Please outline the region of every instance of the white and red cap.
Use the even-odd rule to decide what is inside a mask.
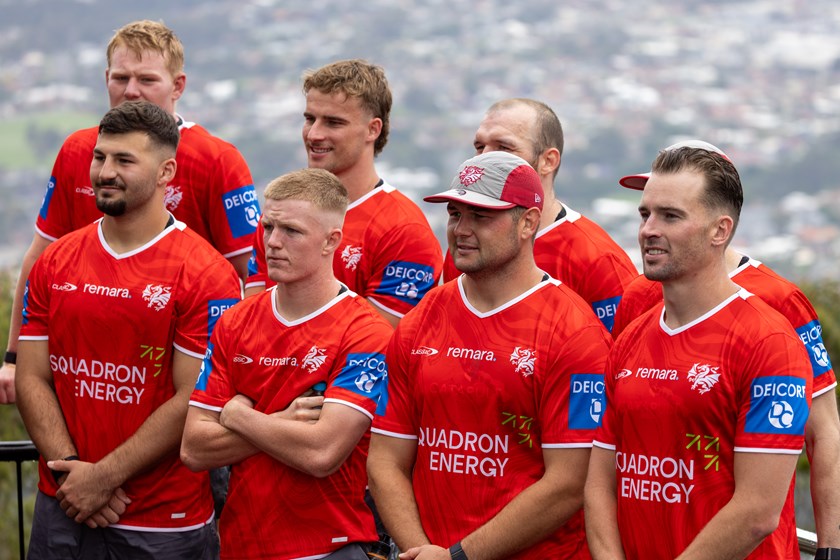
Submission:
[[[454,201],[482,208],[502,210],[520,206],[526,208],[543,208],[544,191],[538,173],[524,160],[508,152],[494,151],[478,155],[462,163],[448,190],[440,193],[424,197],[425,201],[435,203]]]
[[[694,139],[680,142],[667,147],[662,151],[666,152],[682,148],[692,148],[703,149],[713,153],[717,153],[727,161],[731,163],[731,159],[721,150],[717,147],[704,141]],[[620,185],[629,189],[644,190],[646,183],[650,176],[650,172],[646,172],[622,177],[619,181]]]

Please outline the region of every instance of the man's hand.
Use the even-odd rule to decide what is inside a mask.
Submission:
[[[0,368],[0,404],[12,404],[16,401],[15,386],[15,364],[3,363],[2,368]]]
[[[432,544],[428,544],[408,549],[399,555],[399,560],[451,560],[451,555],[449,550]]]
[[[68,473],[57,492],[56,497],[67,516],[79,523],[86,521],[90,516],[102,510],[105,506],[110,504],[113,495],[117,488],[109,484],[106,477],[98,470],[96,464],[77,460],[70,461],[56,460],[47,463],[48,467],[52,470]]]
[[[90,528],[103,528],[115,523],[117,523],[131,501],[121,487],[117,488],[106,505],[83,522]]]
[[[324,400],[324,396],[309,396],[313,392],[309,390],[301,396],[297,398],[285,409],[272,414],[274,416],[289,420],[306,422],[311,424],[316,422],[320,417]]]
[[[219,421],[220,425],[229,429],[228,422],[236,413],[244,408],[253,409],[254,405],[253,401],[241,394],[238,394],[227,402],[220,413]]]

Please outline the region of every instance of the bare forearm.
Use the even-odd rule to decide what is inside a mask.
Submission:
[[[424,531],[422,526],[410,476],[402,471],[368,461],[369,487],[379,514],[390,535],[402,550],[431,543]]]
[[[746,558],[760,543],[769,534],[764,525],[749,512],[735,506],[731,502],[715,515],[680,556],[678,560],[706,560],[710,559],[733,560]]]
[[[76,449],[68,430],[55,393],[48,383],[40,379],[32,378],[29,374],[18,375],[16,380],[18,397],[17,404],[21,417],[30,436],[40,454],[47,460],[59,459],[76,454]]]
[[[808,421],[806,443],[808,456],[810,460],[810,486],[816,524],[818,543],[819,547],[840,548],[840,426],[834,392],[830,391],[813,400],[811,415]]]
[[[259,452],[259,449],[237,434],[222,426],[218,422],[218,413],[205,411],[191,406],[187,416],[187,421],[181,446],[181,460],[189,468],[194,471],[206,470],[222,466],[235,464]]]

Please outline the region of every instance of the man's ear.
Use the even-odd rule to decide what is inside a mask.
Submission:
[[[339,228],[333,228],[328,233],[323,245],[322,254],[326,255],[334,253],[337,249],[343,237],[343,231]]]
[[[527,209],[522,215],[519,222],[521,229],[521,233],[524,238],[530,239],[535,235],[539,228],[541,217],[541,212],[537,207]]]
[[[711,242],[712,246],[727,245],[731,239],[734,229],[734,220],[728,215],[723,214],[717,217],[711,225]]]
[[[169,184],[174,179],[177,168],[177,163],[175,158],[169,158],[161,163],[159,169],[158,184],[165,186]]]

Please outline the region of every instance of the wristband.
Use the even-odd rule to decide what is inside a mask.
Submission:
[[[56,484],[60,484],[59,481],[60,477],[68,473],[65,471],[59,471],[50,469],[50,471],[56,483]],[[72,455],[65,457],[61,460],[68,461],[72,461],[79,460],[79,457],[76,455]]]
[[[840,559],[840,548],[818,548],[815,555],[815,560],[836,560]]]
[[[456,543],[452,545],[449,549],[450,554],[452,560],[468,560],[467,556],[463,550],[460,542],[456,542]]]
[[[5,353],[4,359],[4,363],[12,364],[16,364],[17,353],[16,352],[7,350]]]

